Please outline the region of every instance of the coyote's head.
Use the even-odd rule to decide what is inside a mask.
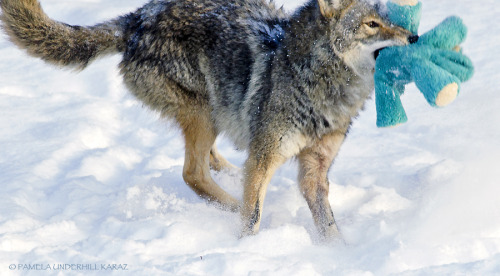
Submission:
[[[369,2],[365,0],[318,0],[318,4],[320,9],[321,14],[330,26],[330,45],[338,56],[361,77],[371,77],[374,71],[375,63],[379,50],[391,46],[408,44],[412,35],[409,31],[390,23],[384,16],[383,11],[383,5],[372,0]]]

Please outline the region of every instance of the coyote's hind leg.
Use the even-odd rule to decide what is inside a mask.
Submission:
[[[217,149],[215,143],[214,143],[210,151],[210,168],[215,171],[219,172],[224,170],[228,170],[237,169],[237,167],[232,164],[228,161],[221,155],[220,154]]]
[[[209,202],[213,202],[221,205],[223,209],[227,209],[233,211],[238,211],[239,207],[239,202],[234,198],[218,186],[213,180],[210,174],[211,149],[215,141],[216,135],[215,129],[213,123],[210,118],[210,111],[198,110],[195,112],[188,112],[177,117],[183,132],[185,140],[185,161],[183,171],[183,177],[185,181],[190,187],[194,191],[201,197]]]

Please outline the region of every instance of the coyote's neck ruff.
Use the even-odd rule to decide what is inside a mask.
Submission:
[[[121,52],[123,57],[120,67],[126,85],[135,96],[151,108],[176,121],[183,132],[186,144],[185,162],[183,175],[186,182],[197,194],[210,201],[232,210],[242,210],[243,235],[257,232],[259,226],[266,188],[274,171],[287,159],[296,155],[299,162],[299,180],[301,190],[310,207],[321,237],[328,239],[338,234],[328,199],[328,186],[327,173],[349,128],[352,118],[356,116],[373,89],[373,77],[376,51],[387,46],[406,44],[410,33],[387,22],[379,13],[379,9],[361,0],[311,0],[291,15],[264,0],[154,0],[132,13],[92,27],[72,26],[54,21],[45,15],[37,0],[1,0],[3,28],[9,35],[12,41],[32,55],[57,65],[83,68],[93,60],[106,53]],[[209,167],[218,171],[232,166],[217,152],[214,144],[217,134],[225,132],[239,147],[248,151],[248,158],[245,164],[245,188],[242,205],[216,185],[209,174]]]

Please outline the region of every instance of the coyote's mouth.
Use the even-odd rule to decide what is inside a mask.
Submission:
[[[414,44],[418,42],[419,38],[419,36],[417,35],[412,35],[407,38],[407,42],[405,43],[402,42],[398,40],[397,39],[393,45],[387,45],[378,49],[373,52],[374,59],[376,60],[380,54],[381,51],[391,46],[398,46],[396,45],[402,46],[410,44]]]
[[[379,49],[378,49],[374,51],[373,55],[375,60],[377,59],[380,54],[380,52],[384,49],[388,47],[384,47]]]

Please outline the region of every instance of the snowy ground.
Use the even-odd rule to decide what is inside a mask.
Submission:
[[[500,98],[498,94],[500,27],[497,23],[500,11],[493,0],[425,0],[421,32],[428,30],[450,14],[462,16],[469,27],[469,37],[463,48],[476,65],[476,76],[463,86],[461,96],[445,109],[432,109],[413,86],[402,100],[410,119],[408,123],[397,129],[376,129],[374,101],[370,101],[354,126],[330,174],[332,191],[330,199],[346,244],[325,246],[316,243],[311,215],[297,188],[295,162],[289,162],[276,173],[269,188],[260,235],[237,239],[239,216],[208,207],[182,182],[183,144],[178,131],[149,111],[128,94],[117,71],[118,55],[101,59],[80,73],[60,70],[28,57],[0,35],[0,275],[104,275],[112,272],[117,275],[492,275],[500,275],[500,169],[497,161],[500,154]],[[52,17],[68,23],[90,25],[140,7],[147,0],[41,0],[46,12]],[[214,178],[227,190],[239,197],[241,193],[240,173],[214,174]],[[246,154],[234,151],[228,140],[220,139],[220,151],[232,162],[241,166]],[[86,264],[85,270],[40,270],[50,265],[66,265]],[[298,5],[298,0],[286,3],[289,10]]]

